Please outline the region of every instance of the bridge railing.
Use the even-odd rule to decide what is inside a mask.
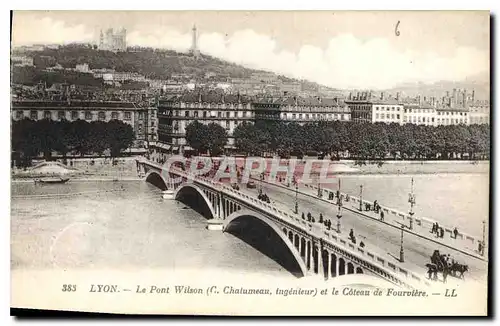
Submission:
[[[230,187],[224,186],[224,189],[240,200],[245,201],[250,201],[251,204],[259,206],[268,212],[272,212],[277,218],[289,223],[292,222],[297,227],[305,231],[316,233],[318,237],[331,244],[341,250],[347,251],[351,255],[359,260],[360,265],[371,270],[380,276],[396,284],[413,287],[416,283],[428,286],[431,284],[425,278],[390,261],[371,251],[357,245],[352,244],[349,240],[332,232],[327,230],[321,225],[303,220],[294,214],[290,214],[277,208],[274,206],[252,197]],[[371,262],[373,265],[369,267],[368,262]],[[400,277],[402,274],[403,278]]]
[[[382,211],[386,214],[395,218],[400,219],[404,222],[406,220],[408,221],[413,220],[414,224],[412,224],[426,230],[431,230],[433,224],[437,222],[444,229],[445,233],[449,235],[450,239],[452,237],[454,228],[447,226],[443,225],[437,221],[426,217],[418,217],[412,216],[407,213],[396,210],[389,207],[380,205]],[[482,242],[482,238],[469,234],[465,232],[459,231],[457,238],[469,244],[473,247],[477,247],[478,243]],[[349,201],[353,203],[360,203],[360,198],[355,196],[349,195]],[[319,187],[312,185],[302,184],[307,188],[317,191]],[[336,194],[336,191],[329,189],[322,188],[321,190],[326,193],[331,193]],[[373,206],[373,201],[362,200],[362,204],[363,208],[367,203]],[[342,197],[345,199],[347,194],[341,192]],[[336,199],[331,202],[336,203]]]
[[[231,194],[231,195],[248,204],[263,208],[266,212],[270,212],[275,218],[284,222],[289,223],[307,232],[311,232],[340,250],[346,252],[359,260],[358,263],[387,280],[396,284],[412,287],[415,282],[421,284],[430,285],[430,283],[420,276],[398,265],[387,260],[379,255],[359,246],[353,244],[348,240],[327,230],[321,225],[303,220],[296,215],[279,209],[271,204],[261,201],[222,183],[206,177],[190,174],[180,169],[172,167],[169,172],[187,178],[200,182],[206,186],[213,187]],[[155,168],[158,165],[154,164]],[[372,263],[372,265],[367,264]]]

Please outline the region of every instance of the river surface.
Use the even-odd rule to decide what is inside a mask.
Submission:
[[[31,183],[13,183],[11,189],[11,269],[33,269],[112,268],[125,269],[156,268],[179,269],[188,268],[233,271],[237,273],[253,273],[293,278],[293,274],[277,261],[272,254],[258,251],[248,243],[255,245],[255,238],[243,239],[233,234],[207,230],[205,218],[182,203],[161,199],[160,190],[143,181],[106,182],[72,180],[64,185],[35,185]],[[456,225],[465,231],[479,235],[482,231],[481,220],[488,219],[489,173],[378,175],[342,176],[342,191],[359,196],[359,185],[363,184],[363,197],[404,211],[408,209],[408,195],[412,176],[417,200],[416,216],[427,216],[448,225]]]

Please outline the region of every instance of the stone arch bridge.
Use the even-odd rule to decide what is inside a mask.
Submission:
[[[302,220],[298,215],[284,211],[272,205],[234,189],[229,185],[200,176],[196,176],[178,168],[171,167],[169,171],[165,170],[163,166],[145,159],[138,159],[137,163],[140,174],[145,175],[146,180],[163,190],[171,192],[174,199],[180,200],[186,197],[196,198],[193,209],[197,210],[207,218],[209,225],[219,226],[221,230],[229,230],[242,221],[250,219],[257,220],[272,229],[286,246],[296,261],[303,276],[318,275],[326,279],[353,274],[363,274],[375,276],[393,284],[407,288],[415,288],[430,285],[426,278],[416,274],[383,257],[352,243],[338,234],[333,230],[327,230],[323,225]]]

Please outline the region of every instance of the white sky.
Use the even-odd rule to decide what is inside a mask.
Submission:
[[[14,12],[12,34],[13,44],[95,42],[100,28],[125,27],[128,31],[127,44],[173,49],[180,51],[186,51],[191,45],[191,27],[196,22],[199,34],[199,47],[202,52],[252,68],[268,70],[296,78],[303,78],[333,87],[344,88],[369,88],[376,89],[389,88],[405,82],[433,82],[442,80],[457,81],[481,75],[489,75],[489,12],[483,12],[312,12],[229,11],[224,12],[206,11],[150,12],[61,11],[55,12],[43,11],[33,12]],[[395,36],[395,27],[398,21],[400,36]]]

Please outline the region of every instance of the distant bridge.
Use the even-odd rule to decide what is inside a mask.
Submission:
[[[297,262],[303,276],[318,275],[327,279],[344,275],[357,274],[365,274],[375,276],[396,285],[408,288],[413,288],[431,285],[426,278],[416,274],[383,257],[353,243],[342,237],[333,230],[327,230],[324,225],[303,220],[298,215],[289,213],[237,190],[228,185],[172,167],[167,172],[163,166],[142,158],[137,160],[138,167],[146,180],[163,190],[173,190],[173,198],[180,200],[190,197],[195,199],[194,209],[198,210],[209,219],[209,225],[219,225],[224,231],[229,231],[242,222],[251,223],[256,220],[264,224],[275,232],[286,246]]]

